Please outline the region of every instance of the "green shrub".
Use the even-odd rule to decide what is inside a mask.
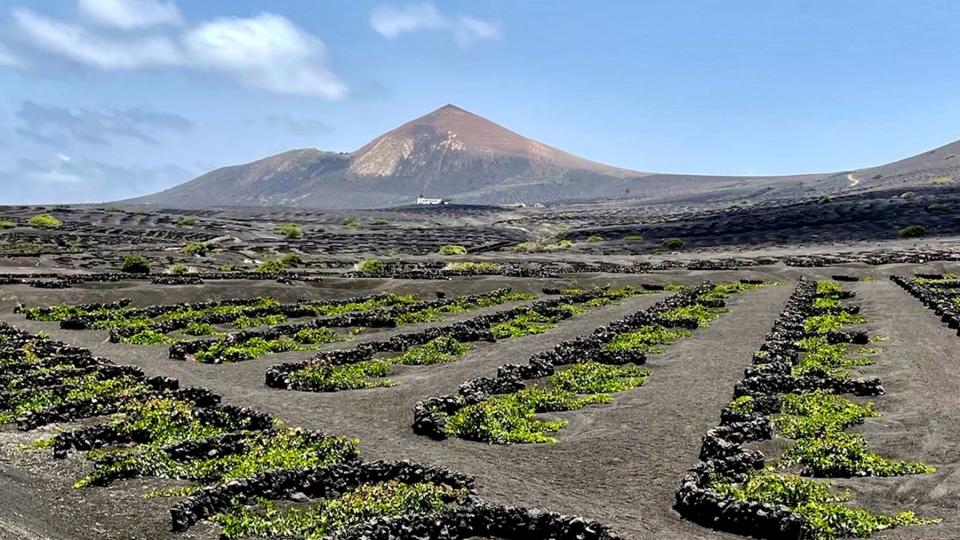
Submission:
[[[836,492],[831,482],[809,480],[793,475],[785,475],[765,471],[752,474],[743,485],[728,484],[718,477],[712,480],[710,487],[724,498],[775,505],[782,505],[799,514],[813,530],[814,539],[827,540],[844,537],[867,538],[880,531],[901,526],[934,524],[940,521],[918,518],[913,512],[907,511],[892,515],[875,514],[863,509],[848,506],[844,503],[850,499],[849,492]]]
[[[18,225],[14,222],[9,220],[0,220],[0,229],[9,229],[14,228]]]
[[[556,319],[551,317],[547,317],[535,311],[528,311],[503,322],[492,325],[490,328],[491,333],[496,337],[500,339],[545,333],[555,326]]]
[[[176,227],[194,227],[197,223],[196,219],[192,218],[180,218],[176,223]]]
[[[373,258],[366,259],[358,263],[357,269],[361,272],[368,274],[383,274],[386,270],[386,266],[383,261]]]
[[[840,432],[860,423],[865,419],[879,416],[875,411],[872,404],[860,405],[847,398],[821,390],[817,390],[813,392],[797,394],[784,394],[780,414],[774,417],[773,422],[781,436],[793,439],[816,437],[828,432]]]
[[[523,443],[553,443],[557,440],[548,434],[558,431],[567,425],[567,421],[549,421],[536,417],[537,413],[577,410],[592,404],[610,403],[611,399],[607,394],[602,394],[580,397],[572,393],[555,390],[545,390],[538,387],[531,387],[512,394],[499,395],[461,409],[447,419],[446,430],[447,434],[465,439],[500,444]]]
[[[361,226],[361,222],[358,220],[354,218],[346,218],[342,223],[342,225],[346,227],[357,228]]]
[[[145,256],[139,255],[127,255],[123,261],[120,270],[125,273],[146,274],[150,274],[150,261]]]
[[[243,316],[239,317],[232,322],[231,326],[236,329],[245,329],[263,326],[272,326],[282,324],[287,321],[287,317],[282,314],[274,314],[255,317],[251,317]]]
[[[421,345],[415,346],[400,355],[387,358],[391,363],[402,365],[431,365],[451,361],[455,357],[466,353],[474,346],[470,343],[465,343],[448,336],[441,336]]]
[[[389,225],[389,221],[385,220],[386,219],[378,218],[380,219],[375,219],[370,222],[372,225],[381,226],[385,225]]]
[[[259,273],[281,273],[286,271],[286,265],[279,259],[267,259],[258,265],[255,271]]]
[[[187,255],[203,257],[208,253],[208,246],[201,242],[191,242],[184,246],[181,251]]]
[[[932,183],[934,185],[949,185],[954,183],[953,178],[948,176],[940,176],[933,178]]]
[[[951,210],[952,208],[951,204],[947,203],[935,203],[927,206],[926,210],[930,212],[946,212]]]
[[[630,234],[623,237],[624,242],[625,241],[632,242],[640,242],[644,240],[643,236],[635,234]]]
[[[227,512],[216,515],[212,520],[221,527],[220,537],[226,540],[241,538],[266,537],[328,538],[345,529],[378,518],[433,513],[447,507],[458,494],[450,488],[428,483],[407,484],[392,480],[388,482],[362,485],[337,497],[317,499],[304,506],[280,506],[270,500],[259,500],[261,510],[257,511],[237,504]]]
[[[168,268],[168,273],[178,275],[187,274],[190,270],[189,266],[183,263],[175,263]]]
[[[394,382],[383,378],[389,375],[391,370],[391,363],[383,359],[378,359],[340,365],[332,365],[321,362],[314,362],[299,370],[292,372],[290,378],[292,383],[306,384],[310,389],[329,392],[392,386]]]
[[[39,214],[30,218],[29,222],[28,222],[31,227],[39,228],[52,229],[60,228],[63,224],[63,222],[50,214]]]
[[[658,353],[663,352],[663,345],[668,345],[683,337],[688,337],[693,334],[688,330],[677,328],[668,328],[657,325],[647,325],[630,332],[620,334],[604,346],[604,349],[612,351],[630,350],[648,353]]]
[[[841,330],[844,326],[855,324],[862,324],[868,322],[865,316],[858,314],[852,314],[846,311],[839,311],[839,312],[809,317],[804,320],[804,330],[806,333],[825,334],[832,332]]]
[[[913,191],[909,191],[902,193],[899,198],[906,199],[911,199],[915,197],[916,195]]]
[[[910,225],[899,230],[898,235],[901,238],[918,238],[926,236],[926,231],[924,227],[915,223],[914,225]]]
[[[864,357],[850,357],[847,353],[847,345],[843,343],[835,344],[829,343],[825,337],[818,336],[803,339],[798,343],[805,352],[800,361],[792,369],[792,374],[796,377],[808,374],[831,378],[842,379],[850,378],[849,368],[857,366],[863,366],[872,364],[871,359]]]
[[[592,242],[590,243],[603,241],[605,239],[600,235],[595,234],[587,237],[586,242]]]
[[[699,327],[705,327],[727,310],[723,309],[709,308],[699,304],[693,304],[695,305],[677,307],[662,313],[661,318],[674,321],[679,320],[696,319]]]
[[[827,195],[824,195],[818,198],[817,203],[820,204],[824,204],[828,203],[832,201],[831,197]]]
[[[211,325],[206,323],[190,323],[183,331],[184,334],[194,336],[204,336],[216,334],[215,328]]]
[[[882,477],[932,473],[936,470],[920,462],[911,462],[889,459],[866,449],[866,439],[859,433],[837,432],[826,432],[813,437],[798,439],[782,455],[780,461],[781,465],[800,465],[802,475],[825,477],[876,476]]]
[[[176,342],[177,340],[166,335],[158,331],[150,329],[145,329],[130,336],[122,338],[121,342],[126,344],[141,345],[168,345]]]
[[[685,245],[684,241],[678,238],[669,238],[662,241],[662,245],[666,248],[675,250],[682,249]]]
[[[467,250],[464,246],[455,244],[449,244],[441,247],[440,250],[440,254],[446,256],[463,255],[467,253]]]
[[[842,289],[839,283],[834,281],[828,280],[817,280],[816,290],[819,295],[834,295],[840,293]]]
[[[447,263],[443,270],[472,274],[481,274],[496,273],[502,268],[502,264],[489,261],[459,261]]]
[[[578,394],[595,394],[616,393],[632,389],[643,385],[650,375],[649,371],[631,366],[619,366],[602,364],[592,361],[587,361],[572,366],[551,376],[549,381],[557,390],[570,392]]]
[[[278,224],[275,229],[275,233],[279,234],[289,239],[296,239],[303,236],[303,231],[300,225],[295,223],[287,222]]]
[[[280,264],[281,263],[286,267],[293,267],[302,266],[304,262],[301,256],[297,254],[293,253],[283,254],[279,259]]]

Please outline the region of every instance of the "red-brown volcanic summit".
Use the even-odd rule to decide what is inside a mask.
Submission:
[[[408,204],[420,194],[454,199],[458,202],[483,203],[541,202],[595,196],[607,191],[610,183],[633,182],[644,174],[589,161],[527,138],[456,106],[447,105],[378,137],[358,150],[348,154],[306,149],[292,150],[248,164],[221,168],[163,192],[135,199],[127,202],[177,207],[224,206],[285,206],[326,208],[369,207]]]

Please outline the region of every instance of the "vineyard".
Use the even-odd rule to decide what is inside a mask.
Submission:
[[[943,538],[960,529],[951,499],[958,425],[951,392],[960,388],[948,355],[960,322],[960,278],[942,269],[891,273],[809,270],[612,273],[562,277],[452,276],[427,287],[413,279],[372,279],[344,289],[317,283],[305,288],[252,279],[243,288],[203,286],[201,297],[184,284],[161,295],[147,283],[48,289],[7,284],[0,326],[0,459],[9,487],[0,500],[20,516],[41,510],[52,516],[44,526],[73,537],[196,538],[735,538]],[[36,492],[36,478],[46,478],[44,492]]]

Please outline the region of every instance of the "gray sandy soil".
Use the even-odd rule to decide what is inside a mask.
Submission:
[[[947,525],[886,532],[877,538],[958,538],[956,521],[958,413],[954,407],[959,383],[947,354],[958,340],[932,313],[884,278],[890,272],[932,271],[906,265],[891,267],[800,269],[777,267],[748,272],[681,272],[641,276],[590,275],[570,281],[485,279],[422,283],[372,280],[349,289],[336,280],[310,288],[269,285],[292,296],[333,297],[370,293],[374,284],[385,290],[441,289],[457,294],[487,290],[508,282],[528,290],[562,284],[698,282],[762,276],[781,280],[783,284],[732,297],[729,313],[649,361],[652,377],[644,387],[615,396],[614,404],[554,415],[571,420],[556,445],[494,446],[458,440],[435,442],[411,433],[411,407],[418,399],[454,391],[459,384],[475,376],[494,374],[501,363],[526,361],[527,357],[654,303],[661,295],[640,296],[566,320],[549,333],[478,345],[457,362],[426,367],[402,367],[395,372],[396,387],[324,394],[270,390],[263,385],[263,371],[275,362],[305,359],[310,353],[275,355],[234,365],[214,366],[167,360],[165,347],[139,347],[104,343],[104,332],[61,331],[55,324],[30,322],[10,312],[13,304],[29,297],[31,306],[62,301],[83,302],[131,296],[145,303],[163,303],[221,294],[228,296],[263,294],[257,284],[211,293],[211,287],[158,289],[143,284],[120,291],[75,289],[44,291],[20,287],[3,287],[0,318],[28,330],[49,332],[56,338],[88,348],[119,363],[138,365],[148,373],[176,377],[185,385],[204,386],[223,395],[227,402],[263,409],[295,425],[361,438],[364,458],[407,459],[448,467],[476,476],[479,493],[492,502],[540,507],[602,520],[628,539],[736,538],[682,521],[671,508],[674,492],[684,470],[695,464],[702,434],[717,423],[719,413],[792,290],[796,276],[825,277],[837,273],[876,274],[876,282],[855,284],[874,333],[891,336],[875,374],[883,378],[889,394],[877,401],[883,427],[863,426],[873,447],[886,455],[927,461],[941,469],[931,477],[855,481],[857,502],[886,511],[908,506],[925,515],[948,517]],[[0,504],[9,511],[0,516],[0,538],[29,538],[30,531],[43,538],[214,538],[214,529],[202,524],[185,535],[168,534],[167,500],[139,502],[139,492],[166,484],[153,480],[127,481],[105,489],[74,490],[69,486],[85,467],[80,457],[56,463],[45,455],[12,451],[14,446],[42,435],[0,432]],[[389,335],[392,330],[368,334],[360,339]]]
[[[922,461],[937,468],[936,474],[882,479],[857,479],[842,484],[854,490],[857,503],[869,508],[892,512],[910,509],[922,516],[945,518],[942,525],[891,530],[883,538],[912,539],[946,539],[960,538],[960,414],[957,402],[960,391],[956,353],[960,338],[932,312],[894,283],[883,280],[870,283],[860,283],[855,286],[863,311],[870,321],[867,327],[870,333],[890,337],[889,341],[876,343],[884,352],[875,358],[877,365],[863,369],[865,375],[881,377],[887,394],[874,400],[881,417],[868,420],[857,430],[864,433],[871,447],[883,455],[899,459]]]

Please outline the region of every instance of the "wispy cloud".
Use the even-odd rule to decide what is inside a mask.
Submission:
[[[18,134],[40,144],[55,147],[64,147],[73,142],[101,145],[106,145],[117,139],[131,139],[149,143],[156,143],[155,132],[161,131],[184,132],[193,129],[193,123],[179,115],[141,108],[99,111],[84,109],[76,110],[24,100],[15,115],[20,123],[16,130]]]
[[[75,158],[60,154],[44,159],[20,159],[8,170],[0,170],[0,185],[4,185],[4,201],[10,203],[101,202],[126,198],[162,190],[191,177],[196,173],[174,165],[154,167],[122,166],[89,159]]]
[[[426,2],[399,6],[378,6],[371,11],[369,21],[372,28],[386,38],[393,39],[403,35],[423,31],[448,31],[460,47],[467,47],[480,40],[496,40],[502,38],[502,31],[496,23],[464,15],[448,15],[441,13],[433,3]]]
[[[157,67],[173,67],[214,72],[226,75],[247,86],[281,94],[312,96],[333,100],[343,98],[348,92],[347,86],[327,65],[327,49],[319,38],[301,29],[284,17],[267,13],[249,18],[222,18],[174,31],[157,32],[144,36],[142,32],[122,31],[103,32],[75,23],[53,19],[24,8],[12,10],[13,21],[22,38],[34,49],[103,70],[130,70]],[[134,28],[132,19],[122,19],[123,9],[110,11],[116,28]],[[80,1],[89,4],[128,7],[139,2]],[[170,2],[145,2],[150,5],[176,7]],[[150,20],[157,21],[159,16],[155,15]],[[0,49],[0,64],[3,57]]]
[[[171,1],[153,0],[78,0],[78,8],[80,13],[95,23],[105,26],[129,30],[169,24],[176,25],[184,22],[175,3]]]

